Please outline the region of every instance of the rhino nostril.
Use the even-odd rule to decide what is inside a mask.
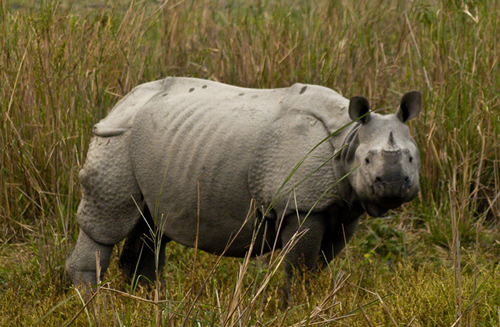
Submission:
[[[380,183],[382,183],[382,179],[380,177],[376,177],[375,182]]]
[[[401,186],[401,191],[405,192],[406,191],[409,189],[410,181],[410,179],[407,175],[404,179],[404,181]]]

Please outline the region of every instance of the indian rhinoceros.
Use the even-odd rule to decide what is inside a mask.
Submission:
[[[285,270],[289,284],[294,266],[314,270],[320,258],[328,263],[339,253],[352,236],[363,213],[378,216],[414,198],[419,190],[419,151],[405,123],[419,114],[422,96],[417,92],[405,93],[395,114],[383,115],[370,112],[368,101],[360,96],[348,100],[329,88],[313,85],[295,84],[289,88],[271,89],[254,89],[237,87],[202,79],[169,77],[165,79],[140,85],[118,103],[106,118],[95,125],[86,161],[79,175],[83,192],[77,215],[80,231],[76,245],[66,264],[66,268],[74,284],[97,284],[96,251],[100,252],[101,277],[108,267],[113,246],[126,238],[119,264],[130,274],[136,273],[155,280],[155,255],[152,251],[152,239],[142,234],[152,227],[161,231],[163,245],[171,240],[212,253],[241,257],[253,248],[253,254],[261,254],[286,245],[297,231],[303,232],[285,258]],[[160,270],[164,262],[164,246],[160,246]]]

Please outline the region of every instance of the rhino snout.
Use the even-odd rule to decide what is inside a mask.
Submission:
[[[375,197],[379,199],[386,199],[391,201],[389,202],[398,202],[394,205],[397,205],[397,203],[401,204],[407,196],[410,191],[411,181],[409,176],[402,176],[396,179],[391,178],[387,178],[383,176],[376,177],[372,187]]]

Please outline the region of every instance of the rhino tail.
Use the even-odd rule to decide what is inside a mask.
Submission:
[[[100,124],[95,124],[92,130],[92,131],[94,135],[101,137],[112,137],[121,135],[126,132],[129,128],[109,127],[105,127]]]

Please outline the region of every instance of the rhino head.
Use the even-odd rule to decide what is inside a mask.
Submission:
[[[410,134],[409,127],[404,123],[417,116],[421,108],[421,95],[417,92],[409,92],[403,96],[400,107],[394,114],[382,115],[370,112],[368,101],[363,97],[354,97],[350,100],[349,109],[350,118],[359,122],[351,131],[346,140],[346,146],[342,152],[342,159],[347,171],[352,171],[348,178],[353,189],[364,209],[372,216],[380,216],[388,210],[395,208],[417,196],[419,189],[419,176],[420,158],[418,148]]]

